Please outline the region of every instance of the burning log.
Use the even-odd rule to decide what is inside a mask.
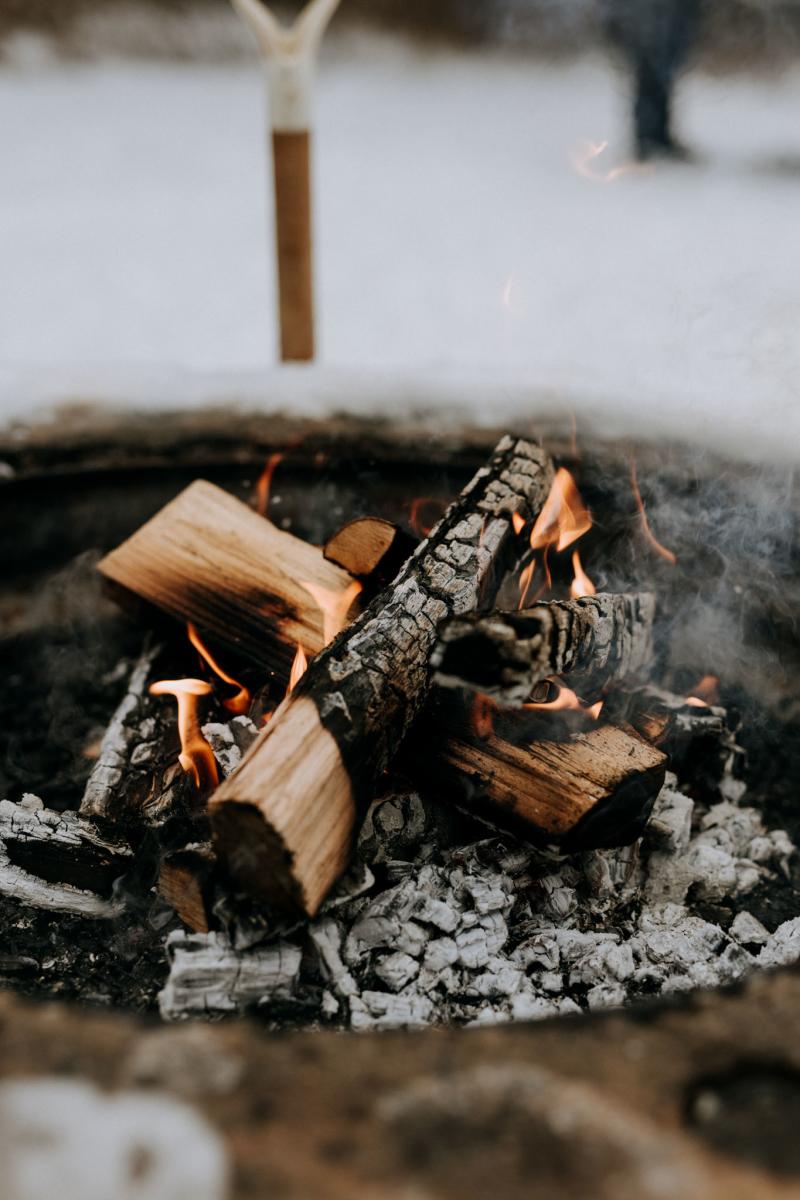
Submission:
[[[98,565],[102,574],[123,597],[133,594],[184,622],[188,620],[228,649],[243,655],[262,667],[288,673],[298,644],[310,655],[318,653],[328,641],[324,610],[309,598],[315,594],[327,595],[347,613],[354,605],[360,588],[344,570],[325,559],[316,547],[282,531],[218,487],[204,481],[194,482]]]
[[[483,615],[473,613],[451,619],[440,626],[438,642],[432,656],[436,682],[442,686],[471,688],[505,703],[525,703],[536,683],[554,675],[570,675],[570,683],[583,694],[597,691],[609,683],[639,675],[651,660],[655,598],[650,592],[630,595],[599,594],[568,601],[552,601],[516,612],[499,612]]]
[[[418,774],[439,786],[471,814],[483,816],[518,833],[560,843],[565,851],[626,845],[641,835],[665,778],[667,756],[631,729],[604,723],[559,740],[541,738],[519,742],[492,731],[470,730],[458,706],[442,702],[432,705],[429,722],[420,723],[409,749]]]
[[[349,858],[358,809],[391,759],[426,699],[430,687],[429,656],[438,623],[492,599],[510,562],[515,538],[511,514],[534,516],[546,497],[552,478],[552,463],[539,445],[505,436],[498,445],[488,465],[479,471],[387,590],[327,649],[319,654],[240,767],[213,795],[209,809],[218,849],[236,879],[254,893],[313,914]]]

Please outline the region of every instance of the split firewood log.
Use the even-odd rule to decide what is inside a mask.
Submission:
[[[603,594],[571,600],[546,602],[521,611],[463,615],[442,623],[431,661],[438,685],[464,687],[484,693],[506,704],[525,703],[536,683],[550,676],[570,675],[570,685],[584,695],[598,692],[608,683],[641,675],[651,662],[655,597],[650,593],[630,594]]]
[[[557,843],[565,851],[631,844],[642,833],[665,777],[667,756],[631,728],[589,720],[586,728],[562,737],[529,739],[505,736],[512,732],[503,720],[482,730],[465,718],[462,700],[441,694],[433,698],[425,717],[413,732],[405,759],[414,761],[416,775],[474,815],[482,816],[525,837]]]
[[[132,594],[181,621],[191,621],[222,646],[241,654],[270,671],[280,667],[288,672],[298,644],[311,656],[319,652],[328,640],[324,612],[317,603],[309,603],[309,586],[343,605],[345,612],[356,611],[360,587],[347,572],[324,558],[316,547],[284,532],[221,489],[201,479],[191,485],[102,561],[97,567],[120,600]]]

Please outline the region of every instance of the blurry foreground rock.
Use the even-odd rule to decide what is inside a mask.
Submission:
[[[465,1200],[592,1197],[602,1200],[704,1200],[800,1197],[800,1150],[795,1131],[800,1105],[800,975],[788,971],[755,976],[738,992],[702,994],[633,1011],[462,1032],[437,1030],[321,1037],[317,1032],[271,1037],[249,1022],[159,1027],[122,1016],[96,1015],[55,1005],[29,1006],[7,995],[0,996],[0,1080],[0,1122],[4,1175],[4,1200],[113,1196],[152,1200],[280,1197],[284,1200],[367,1200],[418,1197]],[[112,1190],[101,1192],[84,1173],[90,1168],[96,1181],[115,1180]],[[42,1178],[52,1186],[56,1166],[59,1186],[49,1192],[35,1190]],[[225,1191],[225,1158],[233,1181]]]

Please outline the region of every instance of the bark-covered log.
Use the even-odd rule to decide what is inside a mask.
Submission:
[[[314,660],[293,694],[286,700],[239,769],[213,794],[210,811],[217,847],[236,881],[276,902],[314,912],[349,858],[358,807],[393,757],[412,722],[420,714],[430,688],[429,658],[439,622],[490,602],[514,556],[516,539],[511,518],[517,512],[527,521],[536,515],[552,483],[552,462],[537,444],[506,437],[499,443],[488,465],[479,471],[384,594],[378,596],[363,615]]]
[[[98,758],[87,781],[80,807],[81,816],[102,820],[108,817],[129,764],[130,753],[140,733],[140,726],[147,700],[147,685],[151,678],[150,674],[159,649],[147,645],[132,669],[125,695],[116,710],[103,737]]]
[[[652,656],[652,628],[656,600],[650,592],[627,595],[604,594],[573,600],[542,603],[523,611],[460,615],[442,623],[432,659],[436,682],[444,686],[468,687],[506,703],[524,703],[536,683],[552,675],[570,675],[570,685],[582,694],[600,689],[610,682],[642,674]]]

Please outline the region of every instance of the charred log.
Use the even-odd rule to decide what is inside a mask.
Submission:
[[[57,813],[46,809],[38,798],[31,796],[19,804],[0,800],[0,893],[32,907],[70,913],[86,917],[112,917],[120,908],[113,898],[113,882],[129,869],[132,856],[129,847],[100,838],[90,825],[71,812]]]
[[[517,612],[499,612],[483,615],[472,613],[442,623],[432,659],[436,682],[443,686],[467,687],[509,704],[526,702],[535,684],[551,675],[570,675],[570,685],[583,694],[596,692],[611,682],[640,675],[651,662],[655,598],[650,592],[631,595],[602,594],[569,601],[553,601]]]

